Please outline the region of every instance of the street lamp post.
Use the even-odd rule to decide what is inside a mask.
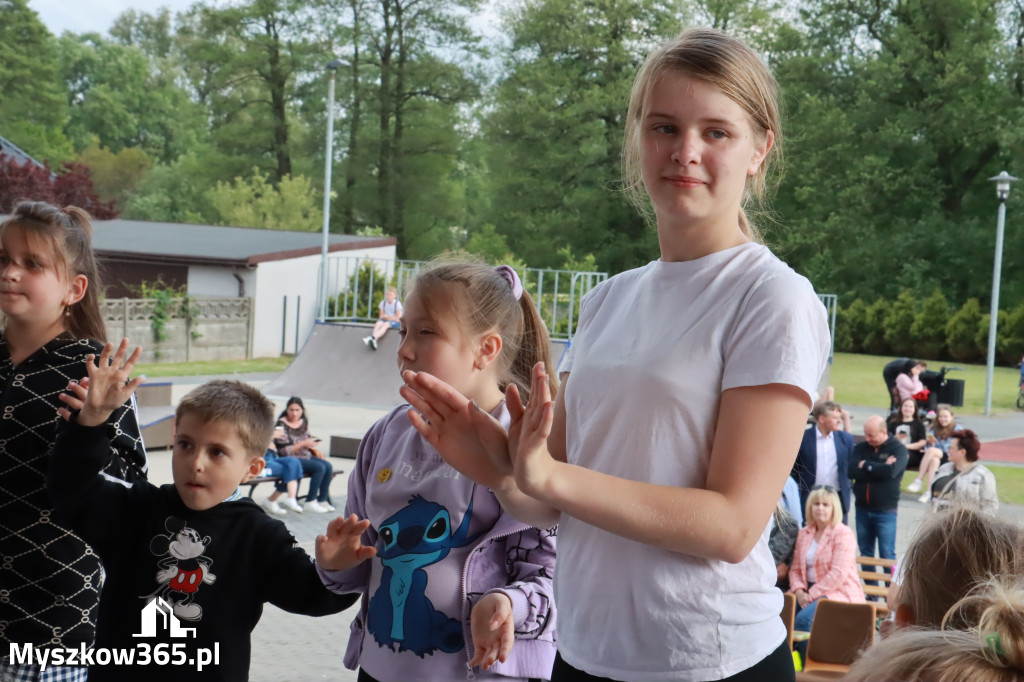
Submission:
[[[327,261],[329,242],[329,231],[332,175],[333,153],[333,134],[335,81],[336,71],[344,64],[339,60],[332,60],[326,65],[329,75],[326,140],[322,234],[322,247],[319,286],[319,304],[320,318],[325,319],[327,315],[328,300]]]
[[[1006,204],[1012,182],[1016,182],[1020,179],[1010,175],[1004,170],[997,176],[988,179],[996,184],[997,197],[999,202],[991,299],[989,332],[988,339],[985,405],[984,412],[985,416],[991,416],[991,407],[996,341],[1003,244]]]

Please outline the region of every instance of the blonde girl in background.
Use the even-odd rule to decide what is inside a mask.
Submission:
[[[362,440],[350,482],[345,518],[334,519],[316,543],[317,565],[324,583],[335,592],[363,592],[362,608],[353,625],[345,665],[358,668],[360,682],[403,682],[407,680],[523,680],[549,677],[555,653],[555,615],[552,586],[555,558],[555,531],[535,529],[507,514],[492,491],[453,470],[406,417],[409,405],[402,405],[376,423]],[[519,395],[529,396],[531,366],[549,360],[549,338],[533,302],[512,267],[457,262],[436,264],[417,276],[406,299],[397,359],[401,372],[427,372],[446,381],[507,427],[510,411],[522,412]],[[545,384],[545,395],[555,389]]]
[[[829,335],[823,308],[810,285],[763,246],[743,209],[749,196],[761,197],[781,140],[777,85],[769,69],[748,46],[717,30],[691,29],[651,52],[635,80],[627,113],[623,157],[627,183],[642,207],[653,208],[661,259],[598,284],[584,299],[571,349],[561,367],[562,386],[553,402],[544,365],[534,368],[532,397],[524,415],[514,409],[508,435],[454,389],[422,373],[407,376],[403,393],[427,418],[413,422],[455,467],[494,490],[510,513],[541,527],[559,521],[559,566],[555,576],[559,613],[558,650],[552,680],[793,680],[794,670],[780,614],[783,600],[768,543],[772,514],[791,468],[828,355]]]
[[[960,428],[956,423],[954,414],[951,406],[947,404],[939,404],[936,408],[936,416],[926,437],[927,446],[920,462],[917,475],[907,488],[909,492],[915,493],[925,491],[918,500],[923,503],[931,501],[931,491],[933,478],[940,465],[948,461],[949,446],[952,440],[952,433]]]
[[[0,377],[4,418],[0,422],[0,507],[3,511],[0,556],[6,557],[0,570],[4,598],[0,600],[0,644],[6,658],[10,644],[63,648],[91,647],[94,639],[102,568],[93,550],[53,514],[53,506],[45,487],[45,477],[56,434],[60,393],[72,382],[87,377],[85,356],[99,354],[107,337],[98,304],[100,285],[96,260],[91,247],[91,224],[87,212],[72,206],[62,209],[43,202],[22,202],[0,225],[0,310],[3,314],[3,332],[0,341]],[[127,403],[108,418],[107,431],[113,447],[104,473],[128,481],[145,478],[146,458],[134,409]],[[0,679],[37,680],[85,680],[87,668],[52,667],[43,670],[33,665],[14,665],[5,658],[0,664]]]

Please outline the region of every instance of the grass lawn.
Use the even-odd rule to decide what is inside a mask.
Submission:
[[[150,379],[160,377],[175,376],[218,375],[240,373],[275,372],[281,371],[289,365],[292,359],[289,355],[275,358],[257,358],[245,360],[200,361],[192,362],[170,363],[141,363],[136,365],[133,375],[143,374]]]
[[[1003,466],[987,463],[984,465],[991,470],[995,477],[997,486],[998,496],[1001,503],[1024,505],[1024,467],[1017,467]],[[909,470],[904,473],[901,487],[904,491],[917,475],[916,471]]]
[[[836,353],[831,371],[830,384],[835,388],[837,401],[846,404],[887,407],[889,402],[881,370],[894,357]],[[952,371],[947,373],[947,378],[964,380],[964,406],[954,410],[959,414],[983,414],[986,379],[986,365],[967,365],[950,361],[927,359],[929,370],[939,371],[943,365],[963,367],[963,371]],[[992,409],[994,413],[1016,409],[1016,400],[1018,393],[1019,369],[996,366],[994,370],[993,381]]]

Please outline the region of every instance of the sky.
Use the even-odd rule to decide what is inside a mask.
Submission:
[[[78,33],[95,32],[106,33],[120,14],[130,9],[151,13],[160,7],[170,7],[172,14],[189,8],[197,0],[28,0],[28,6],[39,14],[41,20],[54,35],[58,36],[67,31]],[[477,29],[487,33],[495,30],[496,19],[485,11],[482,17],[475,22]],[[216,6],[218,2],[207,2]]]
[[[59,36],[65,31],[79,33],[92,32],[107,33],[117,17],[126,10],[133,9],[150,13],[163,6],[169,7],[172,13],[188,9],[196,0],[28,0],[28,6],[39,14],[41,20],[53,34]]]

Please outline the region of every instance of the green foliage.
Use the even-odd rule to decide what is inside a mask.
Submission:
[[[308,178],[300,176],[296,177],[285,176],[275,187],[270,184],[267,176],[254,167],[252,176],[248,178],[236,177],[232,184],[220,182],[207,193],[207,198],[219,217],[218,224],[259,228],[282,229],[301,231],[316,231],[322,228],[323,213],[317,204],[317,197]]]
[[[72,150],[61,130],[66,116],[67,106],[58,69],[58,54],[55,40],[25,0],[2,0],[0,4],[0,133],[41,161],[48,160],[54,167],[72,158]]]
[[[209,201],[208,190],[216,181],[218,174],[215,151],[207,146],[186,153],[170,164],[158,164],[144,176],[136,191],[129,194],[122,216],[128,219],[205,224],[216,224],[219,214]]]
[[[889,304],[883,299],[878,299],[865,310],[865,327],[866,331],[863,342],[863,350],[868,353],[875,354],[886,354],[891,351],[885,337],[886,330],[885,321]]]
[[[97,194],[102,200],[115,202],[122,207],[127,196],[138,187],[147,171],[152,167],[153,163],[149,156],[141,149],[136,147],[127,147],[116,153],[112,153],[108,148],[99,146],[98,138],[94,138],[92,144],[79,155],[79,162],[89,168],[89,174]]]
[[[466,251],[479,257],[490,263],[502,263],[509,259],[512,253],[505,237],[497,232],[494,224],[485,224],[471,234],[466,245]]]
[[[910,291],[903,291],[888,308],[883,319],[884,330],[883,337],[888,346],[894,354],[903,356],[909,354],[914,345],[911,333],[911,328],[915,320],[915,311],[916,299]]]
[[[837,351],[856,352],[862,352],[864,341],[867,335],[867,325],[868,307],[862,299],[858,298],[847,307],[839,306],[837,311],[835,344]]]
[[[328,303],[328,315],[333,316],[344,316],[353,320],[378,319],[378,304],[383,298],[387,286],[398,286],[395,277],[389,282],[384,274],[369,260],[365,260],[360,266],[357,271],[348,277],[346,289],[335,296],[330,296]]]
[[[94,34],[76,35],[68,33],[59,39],[61,73],[67,88],[70,117],[65,130],[77,149],[83,150],[95,141],[115,154],[128,147],[139,147],[150,157],[166,162],[173,160],[196,142],[195,131],[202,128],[202,111],[183,89],[155,68],[148,56],[137,47],[118,44]]]
[[[940,290],[936,289],[931,296],[921,303],[910,330],[915,356],[930,358],[942,357],[945,353],[946,339],[945,328],[950,316],[950,309],[947,299]]]
[[[946,325],[947,348],[951,357],[955,360],[963,362],[977,361],[982,356],[976,341],[976,337],[982,318],[982,313],[980,305],[977,299],[971,298],[956,312],[950,318]]]
[[[170,338],[167,328],[168,323],[173,319],[184,319],[186,329],[193,340],[201,338],[202,334],[192,328],[193,322],[199,311],[192,298],[188,295],[186,286],[174,287],[163,282],[162,278],[158,278],[156,282],[143,281],[139,286],[139,293],[141,298],[154,300],[155,304],[152,313],[151,327],[154,335],[154,356],[159,359],[162,355],[160,344]]]

